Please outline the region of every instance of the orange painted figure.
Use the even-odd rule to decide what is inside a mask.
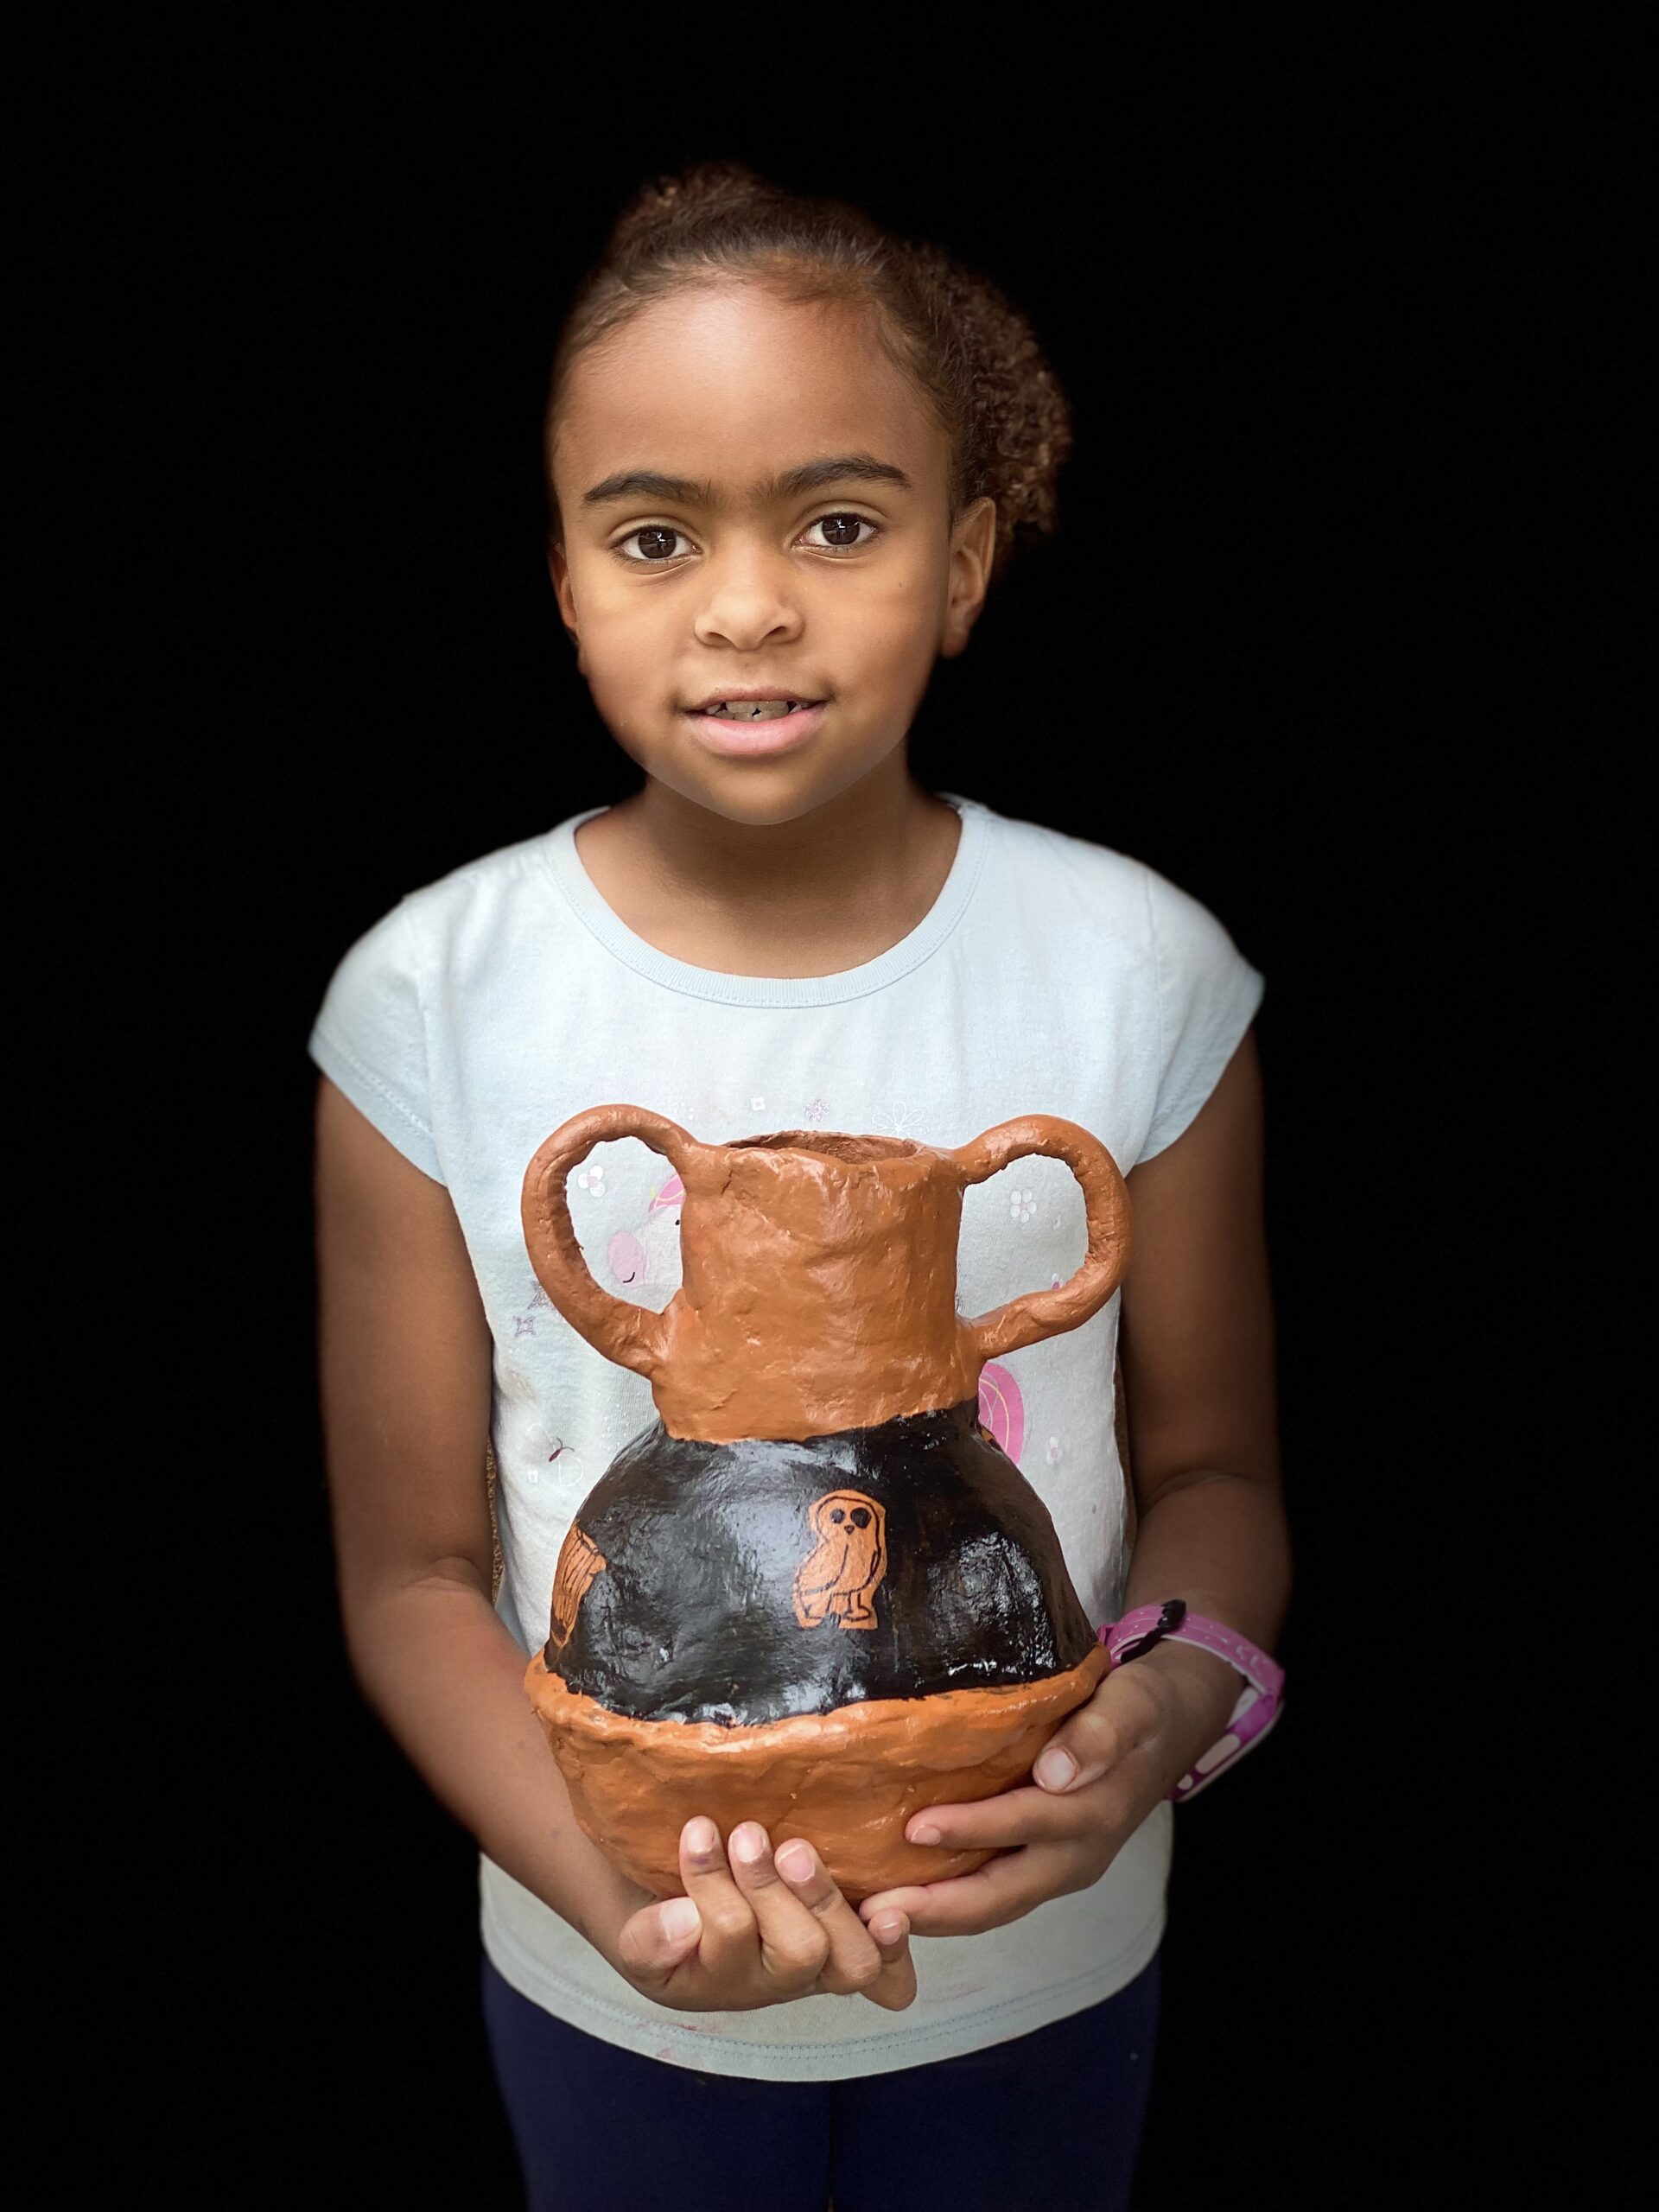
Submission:
[[[874,1629],[878,1620],[870,1599],[886,1572],[885,1509],[863,1493],[837,1490],[815,1501],[809,1511],[810,1524],[819,1542],[795,1573],[792,1586],[793,1608],[799,1626],[812,1629],[831,1617],[844,1629]]]
[[[604,1569],[607,1562],[590,1539],[573,1523],[567,1535],[558,1560],[552,1597],[552,1619],[550,1640],[559,1648],[567,1643],[575,1626],[580,1605],[597,1574]]]

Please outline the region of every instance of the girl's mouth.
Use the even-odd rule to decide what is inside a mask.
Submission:
[[[771,755],[793,749],[813,734],[824,712],[825,702],[779,697],[772,699],[739,699],[713,702],[702,708],[686,711],[684,718],[700,742],[711,750],[727,756]]]
[[[804,706],[817,703],[781,697],[774,699],[739,698],[726,702],[711,702],[696,711],[724,719],[747,721],[779,718]]]

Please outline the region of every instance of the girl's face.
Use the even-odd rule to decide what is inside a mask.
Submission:
[[[961,652],[984,599],[994,545],[994,503],[982,499],[950,524],[948,439],[925,400],[876,342],[866,312],[842,302],[790,304],[754,283],[690,286],[654,303],[574,364],[557,424],[551,465],[563,540],[549,556],[560,606],[602,719],[646,774],[726,818],[760,826],[794,820],[848,789],[902,745],[938,657]]]

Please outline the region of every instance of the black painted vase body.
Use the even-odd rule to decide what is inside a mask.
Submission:
[[[978,1420],[976,1402],[822,1437],[716,1444],[671,1437],[658,1421],[626,1446],[581,1507],[577,1524],[608,1565],[589,1585],[568,1637],[549,1643],[545,1661],[569,1686],[618,1714],[750,1726],[858,1702],[1038,1681],[1082,1663],[1095,1634],[1071,1585],[1048,1510]]]

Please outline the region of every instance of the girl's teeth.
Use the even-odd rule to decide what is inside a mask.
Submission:
[[[747,721],[783,716],[793,710],[794,702],[786,700],[722,702],[704,711],[714,715]]]

